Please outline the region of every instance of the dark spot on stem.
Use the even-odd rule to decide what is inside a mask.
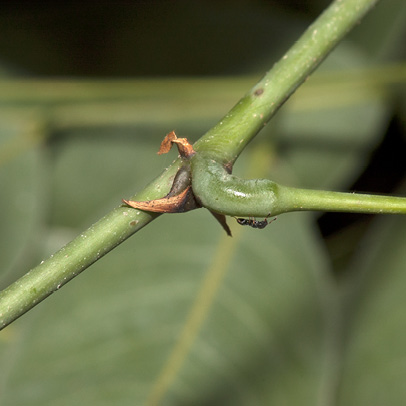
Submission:
[[[254,94],[255,96],[259,96],[263,94],[264,93],[264,89],[262,88],[258,88],[260,89],[255,90]]]
[[[229,162],[224,165],[224,169],[226,170],[228,174],[231,174],[232,172],[233,163],[231,162]]]

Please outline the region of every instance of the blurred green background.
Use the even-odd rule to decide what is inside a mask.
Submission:
[[[204,209],[185,214],[162,216],[9,327],[0,332],[0,405],[223,405],[403,405],[406,398],[406,296],[406,243],[405,220],[401,217],[311,213],[285,214],[263,231],[240,227],[230,217],[234,238],[229,238]],[[7,286],[149,182],[170,164],[177,154],[155,155],[164,134],[172,130],[194,142],[221,118],[278,59],[330,2],[326,1],[233,1],[15,2],[0,3],[0,288]],[[381,1],[288,102],[238,160],[234,172],[244,177],[266,177],[292,186],[405,195],[406,69],[405,57],[406,5],[402,0]]]

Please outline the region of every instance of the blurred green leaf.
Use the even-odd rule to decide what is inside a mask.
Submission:
[[[406,82],[406,70],[404,65],[371,69],[367,66],[361,52],[344,46],[340,47],[314,76],[289,101],[278,122],[277,135],[283,157],[288,161],[305,187],[313,188],[338,189],[354,181],[364,169],[372,152],[381,141],[391,117],[388,101],[397,97],[396,91],[389,92],[393,84]],[[340,65],[349,69],[345,75],[339,69]]]
[[[298,214],[278,220],[269,232],[259,234],[252,230],[236,230],[233,240],[226,236],[206,210],[185,215],[168,215],[97,263],[92,270],[49,299],[42,305],[6,330],[2,343],[18,354],[7,374],[7,382],[2,389],[2,403],[7,404],[49,404],[66,405],[76,401],[87,403],[110,404],[113,399],[121,404],[144,404],[174,346],[209,267],[218,267],[213,272],[227,272],[210,307],[202,331],[198,331],[190,354],[186,352],[184,362],[170,390],[170,404],[183,404],[189,398],[191,404],[246,404],[251,398],[264,402],[280,398],[290,385],[297,384],[296,392],[289,391],[293,402],[305,396],[314,405],[323,368],[322,355],[319,350],[323,345],[323,274],[323,255],[307,223]],[[221,249],[230,252],[222,265]]]
[[[17,277],[24,268],[32,265],[32,261],[37,259],[36,254],[38,238],[43,234],[41,228],[44,217],[47,195],[47,191],[43,184],[46,164],[42,150],[35,145],[45,137],[43,130],[34,117],[11,117],[0,112],[0,185],[1,189],[0,208],[0,236],[1,244],[0,267],[0,284],[3,288]]]
[[[345,296],[347,313],[350,315],[344,348],[343,376],[338,398],[340,405],[379,405],[384,404],[403,405],[406,393],[403,383],[406,375],[406,359],[405,355],[406,327],[405,319],[406,299],[404,293],[404,287],[406,283],[406,253],[405,249],[406,239],[405,229],[406,223],[404,218],[385,218],[378,222],[373,229],[351,269],[352,273],[345,286],[350,289],[351,294]]]
[[[121,203],[121,198],[125,198],[144,187],[148,181],[145,167],[151,167],[151,174],[159,174],[171,161],[171,157],[160,158],[156,153],[159,148],[159,143],[154,144],[155,136],[149,140],[147,130],[141,134],[139,130],[132,130],[118,129],[113,131],[109,129],[88,129],[70,132],[56,142],[57,145],[53,148],[55,164],[52,174],[53,207],[52,214],[52,221],[56,224],[62,226],[79,226],[90,221],[95,221],[110,209]]]

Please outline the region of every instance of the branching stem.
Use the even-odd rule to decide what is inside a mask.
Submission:
[[[196,155],[213,160],[217,164],[232,164],[248,143],[270,119],[284,102],[320,63],[349,30],[354,27],[377,0],[335,0],[295,44],[291,49],[247,94],[223,119],[195,144]],[[124,207],[118,207],[55,254],[0,293],[0,329],[5,327],[62,286],[131,235],[151,221],[156,215]],[[174,178],[181,165],[179,159],[163,174],[143,191],[130,200],[151,200],[165,196],[169,191]],[[202,202],[207,198],[202,187],[210,176],[206,176],[204,171],[199,175],[201,161],[192,157],[193,191]],[[306,198],[315,209],[327,210],[321,202],[317,203],[317,195],[308,194]],[[253,200],[247,199],[245,213],[250,211],[249,205]],[[295,209],[304,209],[298,199]],[[260,186],[262,181],[251,181],[257,184],[247,186]],[[280,187],[272,182],[269,187]],[[243,215],[242,211],[232,215]],[[232,206],[225,210],[229,213]],[[260,215],[267,215],[266,210]],[[328,199],[334,200],[331,194]],[[233,204],[239,199],[234,199]]]
[[[406,214],[406,197],[383,196],[355,193],[344,193],[331,191],[311,190],[287,187],[266,179],[259,179],[245,180],[229,174],[222,164],[212,159],[207,154],[198,152],[192,159],[192,183],[195,196],[203,206],[215,212],[231,216],[254,217],[265,217],[293,211],[307,211],[311,210],[372,213],[385,214]]]

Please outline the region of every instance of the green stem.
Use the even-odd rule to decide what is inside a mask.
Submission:
[[[0,330],[22,315],[55,291],[61,287],[107,253],[158,216],[159,215],[132,209],[127,206],[120,206],[112,211],[73,240],[56,253],[26,274],[7,288],[0,292]],[[181,165],[178,159],[171,167],[140,193],[131,199],[147,200],[160,197],[168,192],[175,176]]]
[[[373,214],[406,214],[406,198],[402,197],[386,196],[375,195],[355,193],[346,193],[326,191],[312,190],[284,187],[280,186],[279,193],[278,205],[283,208],[282,212],[311,210],[318,211],[353,212]]]
[[[209,152],[213,159],[225,163],[232,163],[252,139],[266,124],[288,98],[308,77],[327,56],[330,52],[375,4],[378,0],[336,0],[329,6],[290,49],[256,85],[238,102],[225,117],[194,144],[195,151]]]

